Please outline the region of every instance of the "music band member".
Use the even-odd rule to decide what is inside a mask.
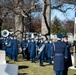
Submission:
[[[36,45],[34,39],[35,38],[31,38],[30,47],[30,56],[32,64],[34,61],[35,63],[36,51]]]
[[[47,57],[47,62],[50,64],[52,64],[51,53],[52,45],[52,41],[51,40],[47,41],[49,40],[46,41],[45,49],[45,53]]]
[[[12,36],[8,36],[6,40],[6,43],[5,44],[7,48],[6,49],[7,54],[10,59],[12,59],[12,51],[13,47],[12,49],[13,45],[11,37],[12,39]]]
[[[38,48],[39,53],[38,51],[38,57],[40,66],[45,66],[43,65],[45,53],[45,48],[44,50],[45,45],[42,37],[41,40],[39,44],[39,50]]]
[[[23,59],[27,58],[26,57],[26,50],[28,42],[27,41],[24,36],[23,39],[21,43],[22,51]]]

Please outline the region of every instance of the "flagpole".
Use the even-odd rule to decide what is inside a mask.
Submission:
[[[74,29],[74,41],[76,44],[76,7],[75,9],[75,18]],[[74,68],[75,66],[75,56],[76,46],[74,44],[74,54],[73,52],[74,56]]]
[[[76,7],[75,9],[75,15],[74,28],[74,45],[73,50],[74,48],[72,58],[72,65],[74,65],[69,68],[71,69],[75,69],[76,71],[75,64],[75,58],[76,60],[75,56],[76,46]]]

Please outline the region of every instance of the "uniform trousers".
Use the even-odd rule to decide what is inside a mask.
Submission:
[[[63,71],[55,71],[56,75],[63,75]]]
[[[41,66],[43,66],[43,59],[39,59],[40,65]]]
[[[35,58],[33,57],[31,57],[31,62],[35,62]]]
[[[49,64],[53,64],[52,63],[51,57],[48,57],[48,60]]]
[[[12,55],[14,61],[17,61],[17,55],[12,54],[14,55]]]
[[[64,75],[68,75],[68,69],[65,69],[64,71]]]
[[[22,50],[23,59],[27,58],[26,57],[26,50]]]

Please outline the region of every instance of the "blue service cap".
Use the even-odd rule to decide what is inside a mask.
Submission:
[[[31,40],[34,40],[34,38],[31,38]]]
[[[17,37],[17,35],[13,35],[13,37]]]
[[[43,40],[45,38],[40,38],[40,40]]]
[[[8,37],[13,37],[13,35],[11,34],[9,34]]]
[[[27,40],[31,40],[31,38],[26,38]]]
[[[66,35],[64,36],[62,37],[64,38],[68,38],[68,36]]]
[[[54,39],[49,39],[51,41]]]
[[[62,38],[63,37],[62,34],[58,33],[57,36],[57,38]]]

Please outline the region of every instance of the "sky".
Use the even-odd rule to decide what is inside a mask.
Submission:
[[[68,20],[74,20],[75,16],[74,15],[75,11],[70,9],[71,10],[69,10],[65,13],[63,13],[58,10],[54,9],[53,11],[52,9],[51,16],[52,21],[56,15],[58,19],[59,18],[61,21]]]
[[[50,17],[51,15],[51,20],[53,20],[55,16],[60,20],[62,21],[69,20],[74,20],[75,16],[75,12],[74,5],[73,4],[69,5],[70,4],[64,4],[62,8],[64,11],[66,7],[67,8],[71,7],[73,9],[69,9],[65,12],[67,13],[63,13],[58,10],[55,9],[51,10],[51,14]],[[36,13],[32,13],[35,17],[38,16],[40,16],[41,18],[42,14],[41,12],[34,12]],[[42,2],[42,0],[39,1]]]

